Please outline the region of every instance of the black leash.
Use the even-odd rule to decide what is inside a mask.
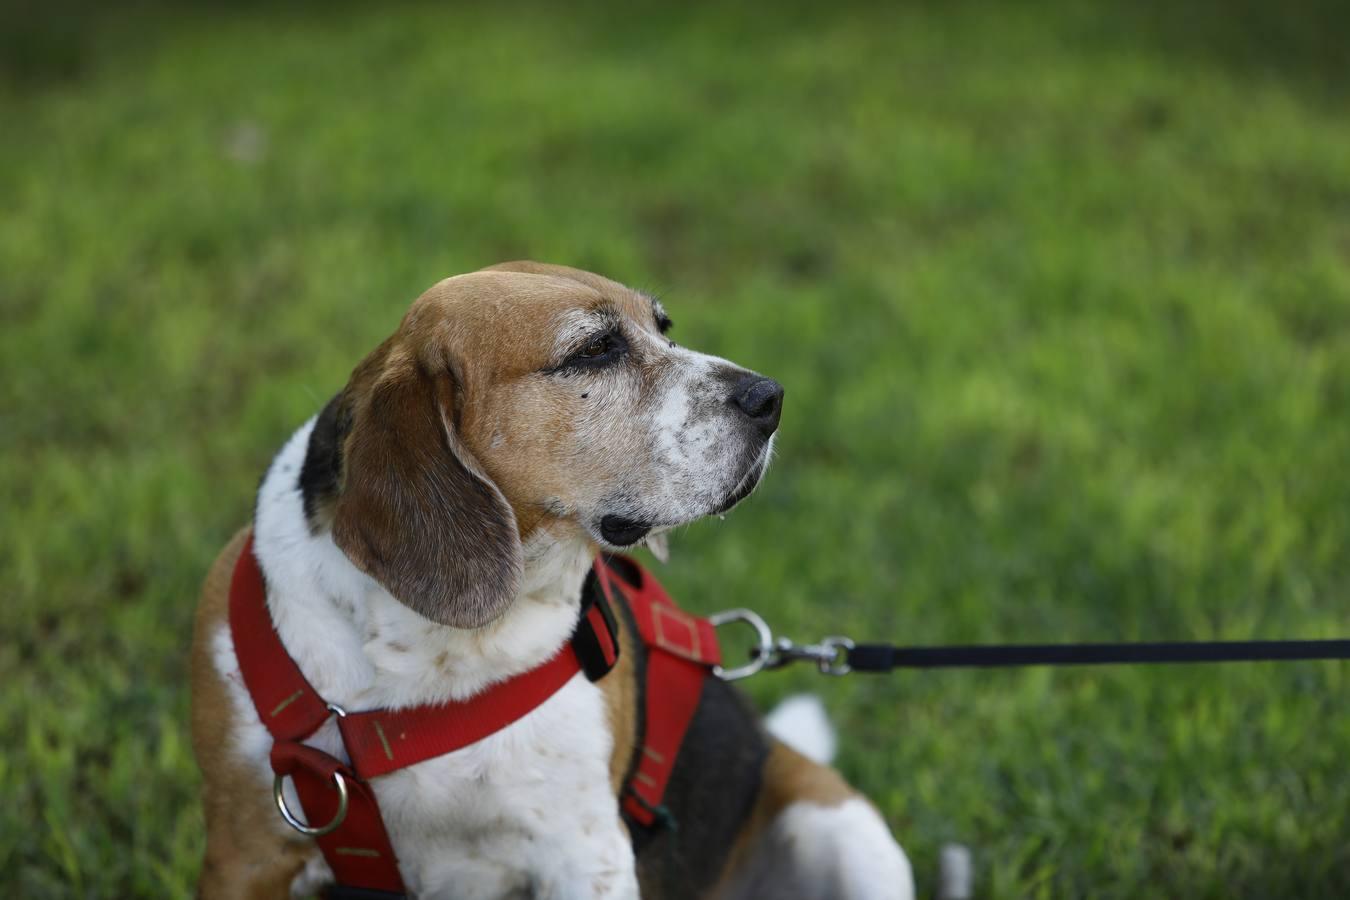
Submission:
[[[846,650],[846,665],[853,671],[888,672],[898,668],[982,668],[1050,665],[1153,664],[1242,662],[1350,659],[1350,640],[1292,640],[1012,645],[973,645],[910,647],[881,644],[858,644]]]
[[[813,661],[823,674],[842,675],[851,672],[888,672],[901,668],[979,668],[1121,664],[1169,664],[1350,659],[1350,639],[1109,643],[957,645],[922,647],[881,644],[857,644],[848,637],[830,636],[815,644],[798,645],[785,637],[774,638],[766,622],[749,609],[734,609],[709,617],[714,626],[740,621],[753,627],[758,639],[746,666],[714,669],[726,681],[746,677],[764,669],[774,669],[799,661]]]

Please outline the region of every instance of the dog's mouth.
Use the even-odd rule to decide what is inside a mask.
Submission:
[[[598,522],[599,537],[608,545],[618,548],[629,547],[640,542],[655,530],[677,526],[679,522],[661,523],[648,519],[637,519],[615,514],[606,514]],[[770,442],[749,466],[737,484],[709,511],[694,518],[700,518],[704,515],[723,515],[749,496],[758,486],[767,470],[772,451]]]
[[[725,497],[712,514],[719,515],[726,513],[752,493],[758,486],[767,470],[772,453],[772,439],[747,470],[740,481]]]

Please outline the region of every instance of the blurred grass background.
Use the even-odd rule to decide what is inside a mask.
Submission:
[[[184,896],[192,891],[204,839],[187,732],[186,654],[197,585],[221,543],[249,516],[255,482],[281,441],[328,398],[422,289],[444,275],[524,256],[590,268],[663,295],[681,340],[777,376],[788,388],[780,459],[757,497],[731,517],[677,534],[662,580],[696,610],[751,604],[800,640],[834,632],[917,643],[1343,636],[1350,628],[1350,102],[1344,5],[1223,3],[1089,5],[1051,1],[1020,4],[568,6],[509,2],[482,8],[418,5],[8,5],[0,16],[0,432],[0,876],[8,896]],[[1343,663],[922,674],[825,680],[800,671],[760,677],[748,686],[762,705],[801,688],[823,695],[844,735],[841,767],[884,810],[930,897],[941,842],[973,845],[980,897],[1344,897],[1350,883],[1350,730]]]

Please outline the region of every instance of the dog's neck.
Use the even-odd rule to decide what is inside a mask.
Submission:
[[[255,515],[255,549],[267,581],[269,605],[278,633],[312,685],[326,700],[349,709],[392,708],[463,698],[487,685],[527,670],[549,659],[570,636],[576,621],[581,590],[594,550],[582,533],[561,528],[536,530],[524,545],[525,562],[521,589],[505,615],[481,629],[466,630],[435,624],[410,610],[352,564],[325,528],[313,529],[306,512],[300,477],[314,427],[313,419],[296,432],[273,461],[260,487]]]

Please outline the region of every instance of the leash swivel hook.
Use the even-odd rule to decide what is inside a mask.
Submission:
[[[855,646],[854,641],[845,636],[835,635],[824,637],[819,643],[798,645],[786,637],[775,638],[765,620],[751,609],[739,608],[716,613],[709,617],[709,622],[715,627],[734,622],[744,622],[756,631],[757,644],[750,651],[751,661],[744,665],[728,669],[721,666],[715,666],[712,672],[727,682],[748,677],[766,669],[777,669],[798,661],[813,661],[822,675],[844,675],[852,671],[848,661],[848,654]]]
[[[838,676],[847,674],[852,671],[848,661],[848,653],[856,646],[853,640],[845,636],[833,635],[822,638],[819,643],[798,645],[785,637],[778,638],[774,646],[775,657],[766,667],[777,668],[801,660],[814,662],[821,674]]]

